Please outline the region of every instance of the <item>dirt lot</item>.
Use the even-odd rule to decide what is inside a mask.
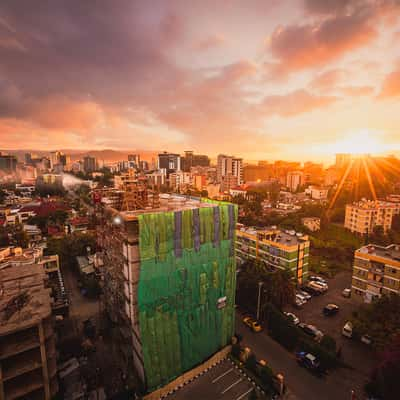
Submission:
[[[374,354],[368,346],[342,336],[341,331],[345,323],[350,319],[352,311],[356,310],[360,304],[357,300],[343,297],[341,293],[344,288],[349,288],[351,284],[351,272],[346,271],[338,274],[333,278],[328,280],[329,290],[325,294],[318,296],[313,296],[300,310],[293,307],[288,307],[287,311],[293,312],[302,322],[314,325],[324,333],[330,335],[336,340],[337,348],[341,348],[341,354],[344,361],[353,368],[358,373],[356,379],[361,381],[367,377],[371,370],[374,364]],[[331,302],[339,306],[339,313],[333,316],[325,317],[322,313],[323,307]]]

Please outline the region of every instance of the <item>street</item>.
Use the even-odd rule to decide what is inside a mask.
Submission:
[[[327,400],[350,399],[351,390],[354,388],[351,379],[346,379],[345,375],[350,371],[346,369],[339,371],[335,371],[325,378],[317,378],[308,371],[298,365],[293,354],[289,352],[272,339],[264,332],[258,333],[254,333],[244,326],[241,320],[241,315],[237,313],[236,332],[243,336],[243,345],[250,347],[255,353],[257,357],[266,360],[275,373],[281,373],[284,375],[286,384],[292,393],[300,400]]]
[[[328,280],[329,289],[326,294],[312,298],[300,310],[290,306],[285,309],[292,312],[299,317],[300,321],[314,325],[334,338],[341,349],[343,359],[350,367],[330,371],[326,378],[317,378],[308,371],[298,365],[293,354],[288,351],[267,335],[266,331],[259,333],[252,333],[242,322],[242,315],[238,312],[236,316],[236,332],[243,334],[243,345],[250,347],[255,353],[257,358],[265,359],[276,373],[283,373],[288,387],[300,400],[304,399],[311,400],[350,399],[351,390],[355,390],[358,399],[363,399],[363,387],[373,366],[374,360],[374,355],[371,349],[359,342],[343,337],[341,331],[344,324],[350,317],[352,312],[360,305],[352,299],[345,298],[340,294],[344,287],[350,287],[351,277],[350,271],[337,274],[335,278]],[[339,314],[332,317],[323,317],[322,308],[329,303],[336,303],[340,308]]]

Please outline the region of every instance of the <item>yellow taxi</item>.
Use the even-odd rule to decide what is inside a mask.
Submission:
[[[254,332],[260,332],[262,329],[262,327],[257,321],[250,317],[246,317],[241,321],[247,326]]]

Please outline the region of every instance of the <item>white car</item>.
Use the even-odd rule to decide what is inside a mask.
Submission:
[[[296,295],[296,299],[298,299],[304,303],[306,303],[308,299],[304,296],[298,293]]]
[[[285,315],[292,321],[294,325],[298,325],[300,321],[299,322],[299,318],[294,314],[289,312],[284,312]]]
[[[318,281],[313,281],[314,284],[317,285],[322,288],[326,290],[328,290],[328,286],[327,283],[325,283]]]
[[[299,294],[305,298],[307,299],[305,300],[309,300],[313,297],[310,294],[305,291],[301,290],[299,290],[298,293]]]

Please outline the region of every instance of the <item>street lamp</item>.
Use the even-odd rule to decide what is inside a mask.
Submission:
[[[257,316],[256,318],[258,322],[260,315],[261,292],[261,287],[263,286],[263,282],[261,281],[259,282],[258,283],[258,294],[257,311]]]

